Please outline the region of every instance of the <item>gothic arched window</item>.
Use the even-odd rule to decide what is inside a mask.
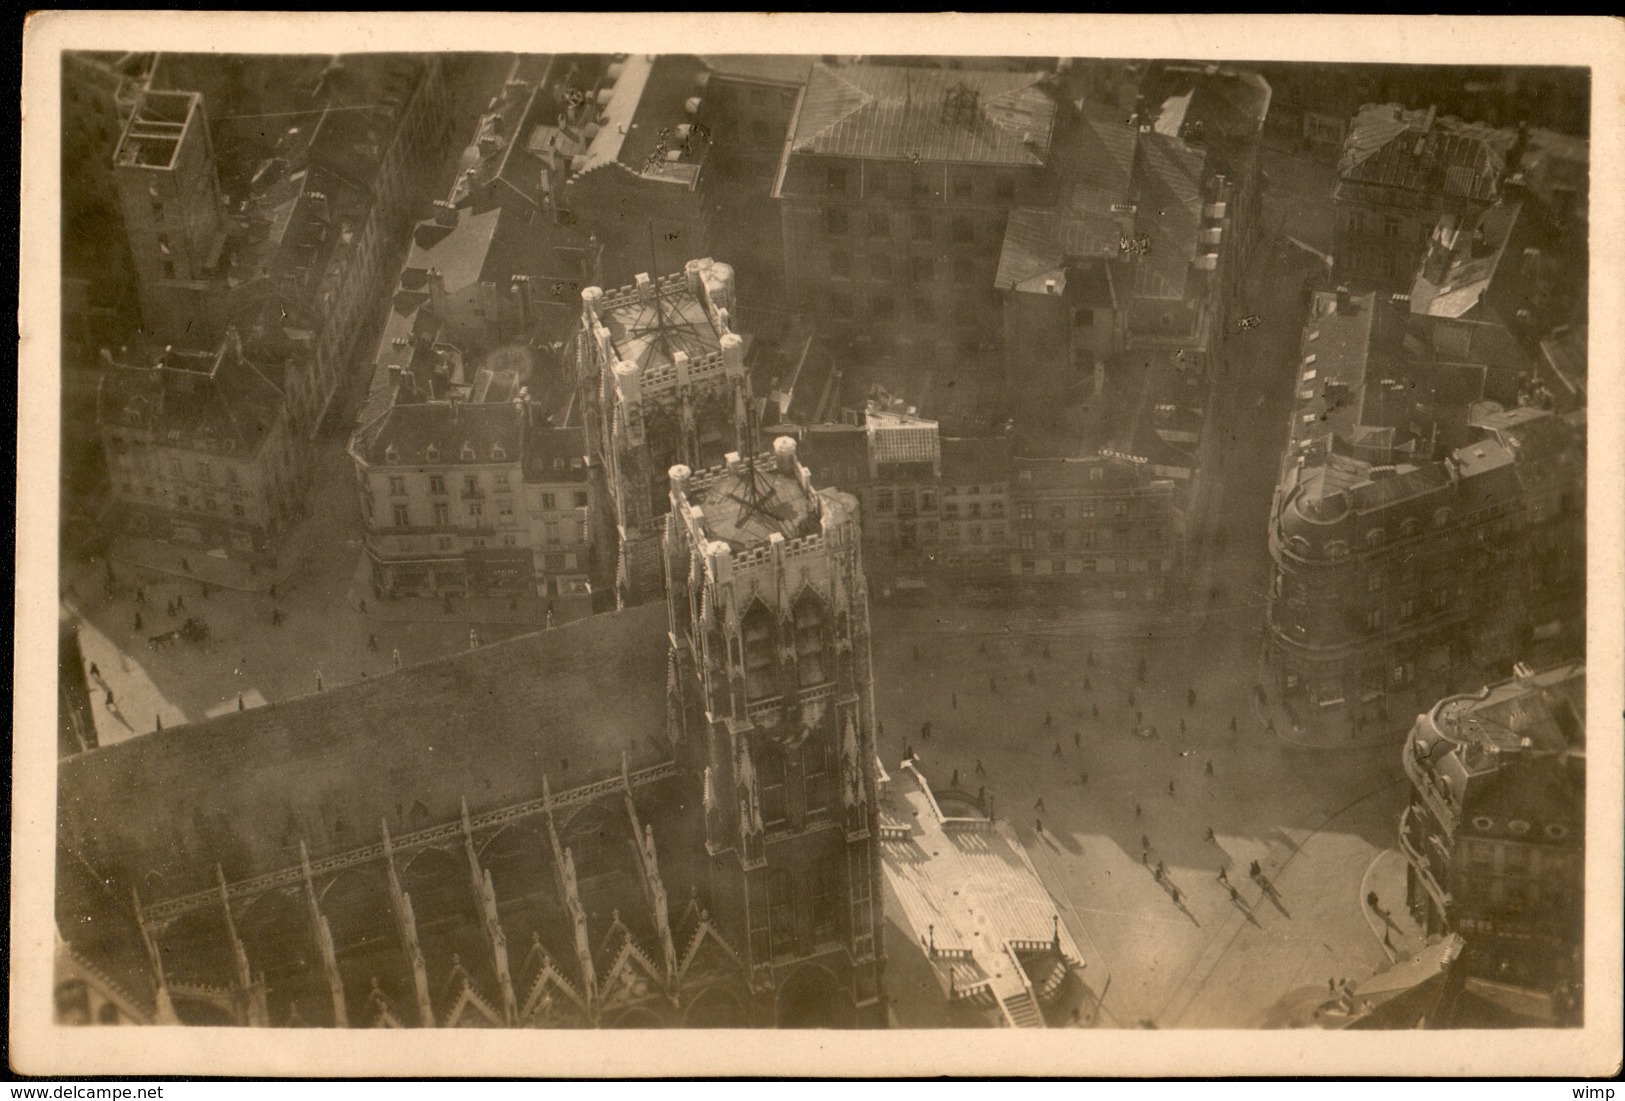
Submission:
[[[788,818],[788,806],[786,780],[786,764],[783,752],[775,746],[765,746],[761,751],[758,771],[761,795],[762,811],[764,822],[768,827],[784,823]]]
[[[802,686],[819,684],[828,679],[825,637],[825,618],[822,604],[814,594],[808,593],[797,604],[795,610],[795,644],[799,679]]]
[[[757,603],[746,616],[743,623],[745,667],[747,696],[752,700],[768,698],[778,695],[780,691],[776,651],[776,633],[772,615],[765,606]]]

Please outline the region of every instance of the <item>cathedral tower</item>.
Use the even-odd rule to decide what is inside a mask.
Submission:
[[[856,500],[843,492],[815,489],[791,439],[779,438],[771,454],[751,457],[729,454],[723,464],[701,472],[672,466],[665,546],[666,589],[674,650],[671,689],[687,766],[702,777],[713,911],[744,952],[753,988],[774,1000],[778,1025],[884,1027],[882,927],[877,831],[875,726],[867,597],[862,571]]]

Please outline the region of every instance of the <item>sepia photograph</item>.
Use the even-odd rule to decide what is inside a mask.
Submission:
[[[542,1051],[644,1047],[590,1030],[786,1030],[816,1054],[737,1064],[750,1074],[1166,1073],[1181,1062],[1116,1063],[1170,1029],[1256,1052],[1179,1073],[1304,1073],[1283,1050],[1392,1052],[1319,1065],[1343,1073],[1465,1073],[1543,1036],[1528,1073],[1582,1074],[1619,1063],[1620,647],[1617,451],[1588,493],[1588,351],[1619,363],[1620,205],[1588,184],[1619,165],[1620,27],[1597,20],[1342,18],[1160,17],[871,17],[632,16],[302,16],[67,13],[33,28],[25,78],[23,389],[19,494],[15,870],[12,1022],[25,1016],[39,1064],[162,1043],[217,1052],[214,1073],[284,1073],[228,1055],[324,1044],[326,1074],[394,1073],[350,1055],[395,1029],[559,1030]],[[649,1045],[641,1074],[691,1073],[726,1034]],[[1618,445],[1619,377],[1605,366],[1601,393],[1607,447]],[[960,1062],[882,1063],[908,1035]],[[960,1029],[1071,1031],[1067,1038],[955,1037]],[[1588,696],[1605,755],[1587,782]],[[999,1063],[1007,1042],[1053,1053],[1036,1064]],[[175,1073],[154,1048],[129,1073]],[[437,1050],[423,1031],[390,1051]]]

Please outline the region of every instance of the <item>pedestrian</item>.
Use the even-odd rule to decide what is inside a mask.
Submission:
[[[1175,795],[1175,782],[1171,779],[1168,786],[1168,793],[1171,797]]]
[[[957,709],[957,692],[951,692],[951,705],[953,709]]]
[[[975,773],[980,776],[985,776],[985,770],[983,765],[979,758],[975,760]]]
[[[950,786],[956,788],[959,786],[959,771],[957,768],[953,770]]]
[[[1137,819],[1142,818],[1142,808],[1138,801],[1135,805],[1135,815]]]
[[[1041,819],[1035,819],[1035,830],[1040,836],[1043,832],[1043,828]]]
[[[1050,648],[1048,644],[1045,644],[1043,648],[1043,657],[1047,659],[1051,657]]]
[[[324,681],[321,673],[318,669],[316,672],[316,688],[318,692],[324,691]]]
[[[166,602],[166,613],[173,618],[177,614],[173,600],[170,601]]]
[[[1328,988],[1329,994],[1335,995],[1337,988],[1335,978],[1329,977],[1328,980]]]
[[[1098,704],[1091,704],[1091,718],[1098,720],[1100,716]]]
[[[1273,734],[1276,730],[1275,723],[1273,717],[1270,717],[1266,723],[1266,727],[1267,731]]]
[[[237,696],[237,703],[239,712],[246,710],[243,693],[239,692]]]
[[[1218,872],[1217,881],[1229,887],[1229,882],[1227,876],[1227,872],[1225,868],[1221,867]]]
[[[273,626],[280,626],[283,619],[283,616],[279,609],[273,608],[272,617]]]
[[[1367,906],[1375,913],[1381,914],[1379,904],[1379,897],[1375,891],[1370,891],[1366,897]]]
[[[1137,680],[1141,683],[1145,683],[1147,679],[1147,664],[1143,656],[1139,662],[1137,672]]]
[[[1062,748],[1060,743],[1058,740],[1055,744],[1052,756],[1062,756]]]
[[[1191,708],[1195,708],[1197,696],[1194,688],[1188,688],[1187,695],[1187,706]]]
[[[1035,803],[1035,810],[1040,814],[1045,812],[1045,806],[1043,798],[1039,797]]]
[[[191,568],[188,559],[183,556],[180,561],[181,567],[184,572],[190,572]],[[111,576],[111,570],[110,572],[110,578]]]
[[[480,647],[480,639],[476,629],[471,628],[469,634],[469,644],[471,649]]]
[[[137,633],[143,630],[143,621],[141,613],[138,610],[134,615],[134,629]]]
[[[1250,864],[1249,874],[1253,878],[1257,879],[1262,875],[1261,866],[1257,860],[1253,860]]]
[[[905,741],[904,754],[904,761],[911,761],[915,759],[915,756],[912,744]]]
[[[273,600],[277,600],[277,585],[274,581],[270,586],[268,592],[269,597]]]
[[[1081,783],[1083,786],[1087,786],[1089,777],[1089,773],[1086,771],[1081,772]]]
[[[1205,841],[1216,843],[1216,837],[1212,827],[1207,827],[1205,833]]]
[[[1155,868],[1155,876],[1159,881],[1165,878],[1166,872],[1164,863],[1160,858]]]
[[[105,704],[109,709],[113,709],[115,706],[115,699],[114,694],[111,689],[107,689],[105,696]]]
[[[1131,688],[1127,693],[1128,705],[1130,708],[1134,708],[1136,704],[1136,697],[1134,692]]]
[[[1141,843],[1142,849],[1149,849],[1149,840],[1148,835],[1142,834],[1141,839]]]
[[[1092,668],[1095,664],[1095,657],[1092,651],[1089,651],[1086,656],[1086,665]]]
[[[927,740],[930,739],[932,731],[932,725],[928,720],[922,724],[921,731],[922,737]]]
[[[1048,727],[1052,726],[1053,718],[1052,713],[1046,711],[1044,719],[1044,726]]]
[[[1135,717],[1136,726],[1140,727],[1144,725],[1143,720],[1143,712],[1136,710]]]
[[[1036,685],[1036,679],[1035,670],[1029,669],[1027,673],[1027,680],[1030,685]]]
[[[175,605],[178,610],[184,610],[186,606],[185,604],[183,595],[177,594],[175,601]]]
[[[1081,749],[1081,730],[1075,730],[1074,735],[1074,740],[1075,748]]]
[[[161,719],[161,715],[155,713],[155,732],[161,733],[163,729]]]
[[[1226,881],[1225,885],[1231,902],[1239,904],[1239,894],[1234,886]]]
[[[1143,865],[1148,865],[1148,850],[1142,847],[1141,860]]]
[[[1182,716],[1179,721],[1180,728],[1180,732],[1183,737],[1187,732],[1187,727],[1185,719]]]
[[[94,679],[101,680],[101,675],[98,667],[95,662],[91,662],[89,669],[91,677]]]
[[[1169,889],[1172,900],[1176,905],[1180,904],[1182,896],[1180,889],[1176,886],[1170,884]]]
[[[200,593],[204,599],[208,599],[211,591],[208,582],[200,582]]]
[[[138,605],[142,606],[146,606],[146,600],[144,586],[138,586],[136,593],[136,600]]]
[[[1235,733],[1238,729],[1237,719],[1234,715],[1230,718],[1229,726],[1230,732]]]
[[[362,598],[359,602],[359,612],[362,614],[366,614],[368,610],[367,602]]]
[[[985,656],[988,654],[988,650],[985,640],[979,644],[979,653]]]
[[[1085,691],[1092,691],[1092,681],[1086,674],[1083,681],[1083,687]]]
[[[398,648],[392,649],[392,659],[393,667],[398,670],[402,665],[402,661],[400,652]]]
[[[990,692],[996,694],[997,690],[997,686],[996,677],[990,675],[989,682],[989,686]]]

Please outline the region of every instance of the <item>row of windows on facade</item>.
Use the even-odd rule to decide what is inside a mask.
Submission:
[[[189,466],[179,457],[170,457],[163,467],[171,477],[183,479],[195,474],[196,481],[213,484],[216,480],[216,466],[208,459],[198,460]],[[156,473],[159,467],[158,459],[149,454],[130,455],[123,440],[114,440],[115,465],[125,470],[138,470],[144,473]],[[234,465],[222,464],[219,469],[220,479],[226,486],[239,486],[242,481],[238,470]],[[282,459],[285,465],[288,460],[284,452]]]
[[[888,211],[871,211],[864,216],[861,235],[873,239],[891,240],[896,235],[899,226],[905,227],[904,240],[916,242],[932,242],[940,240],[950,243],[970,245],[978,243],[978,221],[962,214],[945,219],[921,212],[895,217]],[[824,212],[823,226],[826,236],[845,237],[855,235],[850,211],[832,207]],[[981,219],[981,237],[996,243],[1003,237],[1004,218]]]
[[[499,443],[494,443],[490,450],[490,460],[504,463],[509,458],[506,449]],[[424,453],[424,462],[439,462],[442,457],[442,451],[436,444],[429,444]],[[479,457],[475,448],[466,442],[459,451],[461,461],[469,462],[476,461]],[[397,463],[402,461],[402,456],[393,443],[385,448],[385,461],[389,463]]]
[[[222,511],[220,504],[213,495],[205,493],[198,498],[196,510],[217,514]],[[156,500],[169,497],[167,490],[148,484],[144,484],[139,487],[146,498]],[[186,510],[194,510],[193,499],[190,493],[178,490],[175,495],[175,507]],[[230,502],[229,512],[235,518],[246,518],[247,511],[243,502]],[[131,482],[121,481],[119,485],[120,491],[126,496],[135,497],[135,487]]]
[[[1055,551],[1094,548],[1100,546],[1131,546],[1162,547],[1167,541],[1166,533],[1160,530],[1146,530],[1134,528],[1118,528],[1109,530],[1017,532],[1017,549],[1025,551],[1044,549]],[[1003,526],[984,527],[978,524],[941,523],[925,521],[917,528],[912,522],[898,525],[888,522],[877,522],[872,529],[875,541],[882,545],[894,543],[912,547],[919,538],[929,542],[939,538],[946,542],[966,541],[976,543],[987,541],[1002,543],[1007,535]]]
[[[864,191],[871,195],[885,194],[895,198],[937,197],[942,174],[940,169],[924,165],[908,168],[885,168],[867,165],[857,172],[844,165],[830,165],[825,170],[826,189],[830,194],[849,195],[852,183],[861,179]],[[957,202],[971,202],[979,199],[996,202],[1014,202],[1017,182],[1009,173],[990,176],[986,173],[972,174],[959,172],[948,180],[948,197]]]
[[[1383,546],[1387,540],[1386,528],[1373,528],[1362,537],[1365,548],[1373,549]],[[1334,540],[1325,544],[1324,552],[1327,557],[1338,558],[1348,555],[1351,550],[1349,541]],[[1422,533],[1422,522],[1414,517],[1403,520],[1398,529],[1400,538],[1411,538]],[[1514,504],[1497,508],[1476,511],[1467,517],[1468,522],[1487,516],[1509,515],[1520,507]],[[1292,536],[1287,541],[1288,549],[1300,557],[1309,557],[1311,547],[1308,541],[1300,536]],[[1454,510],[1446,506],[1436,509],[1433,515],[1433,524],[1436,529],[1448,526],[1455,518]],[[1503,533],[1511,528],[1511,524],[1502,524],[1496,530]]]
[[[462,497],[483,497],[485,493],[484,484],[479,475],[469,474],[463,476]],[[408,496],[409,485],[405,475],[392,475],[388,477],[389,495],[393,497]],[[446,476],[439,474],[427,475],[428,492],[433,495],[448,495]],[[559,508],[560,493],[553,491],[539,493],[540,508],[552,510]],[[494,483],[499,493],[511,487],[510,471],[500,470],[493,472]],[[571,504],[565,507],[583,508],[588,507],[588,491],[571,491],[569,498]]]
[[[438,535],[433,537],[431,545],[436,552],[452,552],[458,549],[458,538],[450,535]],[[558,570],[573,570],[578,568],[575,554],[566,554],[558,564],[549,564],[549,569]],[[554,523],[547,524],[546,540],[549,545],[561,545],[559,526]],[[505,533],[500,536],[499,545],[506,548],[515,548],[519,546],[518,535],[510,533]],[[490,544],[486,537],[473,537],[468,542],[473,549],[486,549]],[[583,530],[581,542],[585,542],[585,534]]]
[[[1143,559],[1083,558],[1068,557],[1045,559],[1021,558],[1021,573],[1026,574],[1037,574],[1040,562],[1048,561],[1051,573],[1077,574],[1094,572],[1107,574],[1152,572],[1151,560]],[[1146,590],[1148,596],[1158,595],[1159,589],[1154,586]]]
[[[450,526],[453,522],[449,503],[434,503],[431,507],[431,526],[440,527]],[[392,507],[392,520],[395,527],[404,528],[413,526],[412,510],[407,503],[394,503]],[[563,528],[558,520],[546,520],[543,525],[546,541],[552,545],[560,542],[559,534]],[[463,518],[472,521],[482,521],[485,515],[482,502],[471,502],[465,505]],[[497,515],[506,526],[513,523],[514,509],[511,501],[498,501]],[[588,523],[584,520],[567,525],[570,529],[580,531],[580,542],[587,542]],[[372,512],[369,502],[368,512],[370,520]]]
[[[915,497],[911,490],[898,490],[894,499],[892,490],[879,490],[873,495],[876,514],[889,514],[894,511],[905,514],[915,510]],[[1073,511],[1077,519],[1094,519],[1097,515],[1098,503],[1092,500],[1075,501],[1070,509],[1066,503],[1051,503],[1045,510],[1049,520],[1059,522],[1067,520]],[[1111,500],[1109,515],[1116,517],[1127,517],[1141,512],[1137,502],[1125,499]],[[1034,521],[1037,517],[1037,508],[1032,502],[1018,502],[1017,518],[1022,521]],[[932,512],[936,507],[935,495],[929,492],[921,492],[918,500],[920,512]],[[960,516],[960,503],[944,501],[941,514],[944,519],[954,519]],[[992,518],[1005,518],[1005,502],[996,500],[989,502],[987,515]],[[964,515],[972,520],[983,516],[981,502],[969,502],[964,507]],[[945,487],[944,496],[952,492]]]
[[[945,304],[947,317],[943,318],[937,302],[922,297],[909,300],[910,321],[933,324],[939,320],[950,321],[965,331],[960,334],[958,345],[960,351],[977,351],[985,342],[986,321],[983,315],[984,307],[991,308],[996,304],[996,291],[989,287],[972,294],[962,296],[952,303]],[[863,295],[866,311],[862,319],[879,323],[891,322],[899,319],[896,300],[889,294]],[[835,291],[829,295],[828,310],[833,317],[845,319],[859,318],[851,292]],[[875,334],[877,341],[886,334]]]

